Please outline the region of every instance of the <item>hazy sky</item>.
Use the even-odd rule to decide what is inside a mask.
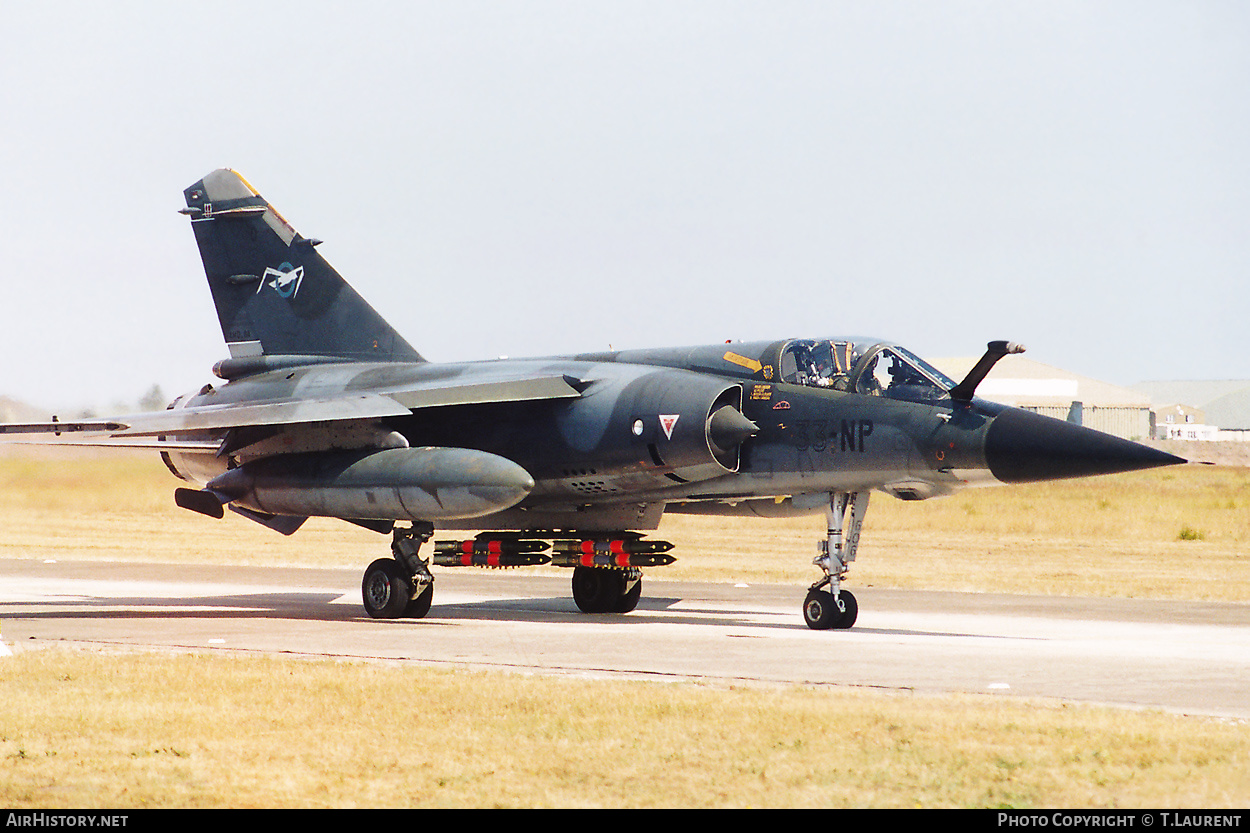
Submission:
[[[880,334],[927,356],[977,355],[991,338],[1025,342],[1031,358],[1120,384],[1163,378],[1250,378],[1250,6],[1242,2],[729,2],[248,2],[8,2],[0,6],[0,393],[50,407],[134,401],[155,383],[171,395],[200,387],[225,352],[180,192],[217,166],[239,169],[303,234],[325,240],[320,252],[429,359],[456,360],[815,335]]]

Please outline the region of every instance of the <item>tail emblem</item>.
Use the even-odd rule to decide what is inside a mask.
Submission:
[[[304,274],[304,266],[294,267],[288,262],[284,262],[277,269],[267,266],[257,291],[257,295],[267,286],[275,290],[280,297],[287,299],[293,299],[298,293]]]

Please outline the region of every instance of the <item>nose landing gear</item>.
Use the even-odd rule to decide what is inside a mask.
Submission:
[[[831,493],[829,504],[826,508],[827,536],[820,543],[820,555],[812,562],[824,572],[824,577],[810,588],[803,605],[804,620],[809,627],[816,630],[833,629],[850,629],[857,620],[858,603],[850,591],[840,589],[841,582],[848,572],[850,563],[854,561],[864,517],[870,495],[869,491],[852,493]]]

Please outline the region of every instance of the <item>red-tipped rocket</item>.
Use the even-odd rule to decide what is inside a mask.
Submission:
[[[670,542],[658,540],[644,540],[637,536],[588,539],[558,540],[553,542],[552,565],[572,567],[583,566],[618,567],[623,568],[664,566],[672,563],[677,559],[665,554],[674,547]]]
[[[676,558],[670,555],[661,553],[618,553],[614,554],[600,553],[556,552],[551,555],[551,565],[562,567],[602,567],[635,568],[665,566],[675,562]]]
[[[543,552],[549,548],[546,541],[531,539],[486,537],[480,536],[474,539],[436,541],[435,552],[442,554],[522,554]]]
[[[435,545],[434,564],[441,566],[518,567],[546,564],[550,559],[544,552],[548,547],[547,543],[541,540],[500,537],[480,536],[474,539],[437,541]]]
[[[618,555],[625,554],[634,555],[667,553],[674,547],[670,542],[658,540],[644,540],[640,538],[601,538],[593,539],[559,540],[553,542],[552,552],[588,555]]]
[[[482,553],[436,552],[431,559],[434,565],[448,567],[467,566],[501,568],[508,567],[538,566],[549,562],[551,557],[544,553]]]

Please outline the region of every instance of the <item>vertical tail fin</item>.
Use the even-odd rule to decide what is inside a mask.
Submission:
[[[189,214],[223,333],[233,358],[281,355],[329,356],[361,360],[425,361],[314,249],[319,241],[304,238],[235,171],[220,168],[184,190],[187,207],[182,213]]]

